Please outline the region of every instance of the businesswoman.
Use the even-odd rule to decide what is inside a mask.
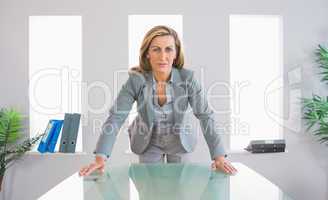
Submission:
[[[203,89],[196,80],[192,71],[184,68],[184,58],[180,40],[175,30],[166,26],[156,26],[147,32],[144,38],[140,49],[139,66],[130,70],[128,79],[122,87],[114,104],[109,111],[109,115],[102,128],[102,133],[98,140],[95,152],[96,156],[95,161],[81,169],[79,174],[82,176],[87,175],[96,170],[104,171],[105,161],[110,157],[115,140],[118,132],[128,115],[134,102],[137,101],[137,105],[138,115],[131,125],[128,129],[130,140],[131,150],[139,156],[139,161],[142,163],[171,162],[186,162],[189,153],[193,151],[196,145],[197,135],[188,128],[188,123],[191,123],[186,116],[190,114],[186,112],[189,104],[192,109],[194,115],[199,119],[203,134],[208,145],[211,158],[213,160],[212,167],[229,174],[233,174],[237,171],[225,158],[225,153],[220,136],[215,128],[213,111],[209,107],[207,101],[203,95]]]

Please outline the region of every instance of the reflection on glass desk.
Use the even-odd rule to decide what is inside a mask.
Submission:
[[[136,164],[120,165],[122,166],[109,165],[104,174],[100,175],[93,175],[82,178],[78,176],[78,172],[69,177],[41,197],[42,200],[58,199],[91,200],[160,200],[179,199],[198,200],[200,199],[209,200],[293,200],[275,185],[259,174],[244,165],[240,163],[233,163],[239,172],[236,175],[230,176],[217,171],[213,171],[210,167],[210,164],[199,163],[177,164]]]

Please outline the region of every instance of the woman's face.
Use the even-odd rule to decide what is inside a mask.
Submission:
[[[176,54],[175,41],[173,37],[173,36],[168,35],[166,36],[158,36],[153,39],[149,47],[147,55],[146,55],[152,68],[152,71],[156,73],[165,73],[169,74],[171,71],[174,60],[176,58]]]

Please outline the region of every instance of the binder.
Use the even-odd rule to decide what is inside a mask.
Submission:
[[[75,151],[77,139],[79,128],[80,123],[80,119],[81,115],[77,113],[74,113],[72,116],[71,120],[70,131],[68,136],[68,140],[66,152],[71,153],[75,153]]]
[[[65,153],[66,151],[68,140],[69,129],[70,129],[71,114],[67,113],[65,113],[64,120],[63,128],[62,133],[60,145],[59,152],[61,152]]]
[[[58,137],[63,124],[63,120],[54,120],[55,124],[55,127],[52,134],[48,145],[47,146],[47,151],[53,153],[55,149],[55,147],[57,143]]]
[[[61,140],[60,147],[59,151],[63,153],[74,153],[75,151],[77,137],[79,128],[80,120],[81,115],[77,113],[72,114],[68,113],[65,113],[64,122]]]
[[[55,128],[55,121],[53,120],[49,120],[49,121],[43,136],[40,142],[37,150],[41,153],[43,153],[47,152],[47,147],[51,138],[53,132]]]

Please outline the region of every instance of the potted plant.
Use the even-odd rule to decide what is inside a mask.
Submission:
[[[2,181],[6,170],[13,164],[13,161],[19,158],[26,152],[30,150],[33,145],[41,138],[43,134],[32,138],[24,140],[21,144],[15,144],[22,136],[23,127],[22,122],[22,114],[14,109],[4,109],[4,108],[0,110],[0,192],[1,190]]]
[[[311,129],[311,128],[315,126],[318,128],[314,132],[315,135],[319,137],[319,141],[322,143],[328,143],[328,96],[323,97],[313,94],[311,98],[302,98],[303,108],[304,114],[303,118],[307,121],[306,123],[307,127],[307,131]],[[328,83],[328,49],[321,45],[319,45],[315,55],[318,57],[317,61],[322,71],[320,74],[323,75],[321,81],[327,83]]]

